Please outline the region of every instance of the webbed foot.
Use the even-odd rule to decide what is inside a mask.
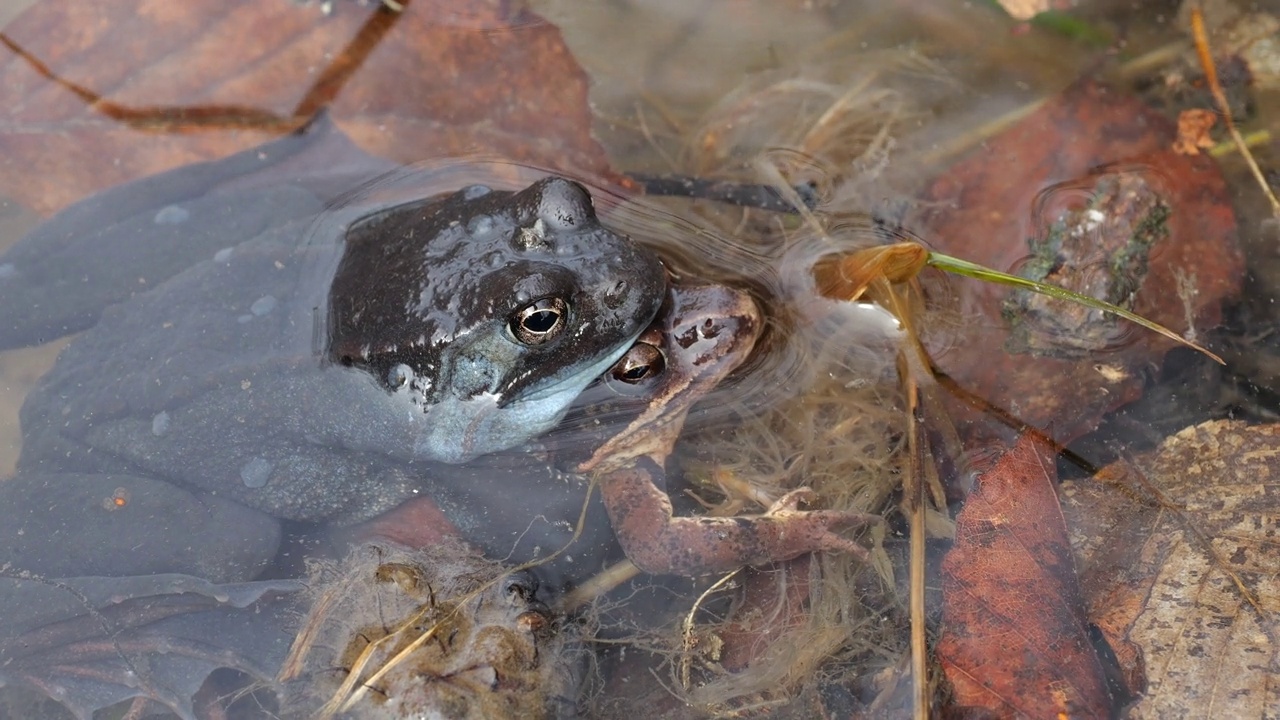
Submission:
[[[809,552],[830,551],[850,553],[860,560],[868,558],[868,552],[856,543],[838,534],[839,530],[878,521],[876,516],[841,510],[799,510],[799,504],[814,497],[813,491],[805,488],[787,493],[762,515],[725,517],[674,517],[670,500],[651,480],[653,470],[641,462],[638,466],[611,472],[601,480],[603,497],[616,534],[628,558],[640,569],[650,573],[692,575],[728,571],[747,565],[760,565],[787,560]]]
[[[851,511],[829,510],[799,510],[799,504],[813,501],[818,495],[810,488],[802,487],[789,492],[774,503],[762,517],[775,520],[779,525],[774,553],[787,555],[774,561],[789,559],[806,552],[825,551],[852,553],[860,562],[870,559],[867,550],[860,545],[838,534],[836,530],[881,522],[879,516]]]

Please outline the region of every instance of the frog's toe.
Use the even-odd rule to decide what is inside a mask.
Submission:
[[[815,511],[817,521],[826,527],[815,534],[819,546],[814,551],[823,551],[847,553],[864,562],[869,560],[869,554],[867,550],[857,543],[835,532],[831,527],[847,527],[854,524],[862,524],[856,519],[848,516],[860,514],[835,511]]]
[[[838,531],[880,522],[879,516],[859,512],[839,510],[798,510],[800,502],[808,502],[817,496],[810,488],[800,488],[788,493],[773,504],[766,515],[782,525],[786,529],[778,536],[787,546],[779,555],[793,556],[805,552],[827,551],[848,553],[864,561],[869,557],[865,548],[853,541],[840,535]]]
[[[816,492],[807,487],[801,487],[787,493],[778,500],[774,502],[767,512],[767,514],[772,515],[784,512],[794,512],[798,510],[800,504],[810,502],[817,497]]]

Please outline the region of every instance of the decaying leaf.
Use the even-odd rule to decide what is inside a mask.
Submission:
[[[1104,631],[1131,681],[1146,680],[1145,697],[1130,711],[1133,718],[1190,717],[1271,718],[1280,703],[1280,657],[1277,642],[1280,625],[1280,425],[1250,426],[1238,421],[1220,420],[1188,428],[1169,438],[1154,453],[1104,468],[1094,480],[1065,485],[1063,503],[1081,568],[1082,588],[1093,621]]]
[[[7,49],[0,70],[0,147],[11,170],[0,178],[0,191],[48,214],[91,192],[180,165],[229,155],[299,126],[327,104],[342,130],[371,152],[400,162],[483,154],[589,175],[608,173],[603,152],[591,137],[585,75],[564,45],[558,30],[527,10],[501,0],[413,0],[397,13],[384,3],[336,2],[327,15],[319,3],[194,0],[178,3],[155,0],[83,3],[52,0],[35,4],[4,30]]]
[[[907,223],[943,253],[1108,299],[1177,332],[1188,332],[1188,317],[1199,331],[1218,323],[1222,302],[1238,292],[1244,268],[1227,188],[1214,161],[1206,156],[1181,156],[1169,149],[1175,137],[1174,125],[1136,100],[1087,81],[1070,89],[948,169],[926,190],[922,216]],[[939,366],[963,386],[1034,426],[1053,428],[1054,438],[1064,442],[1094,428],[1103,414],[1136,398],[1142,392],[1142,370],[1159,361],[1172,342],[1059,301],[1019,300],[1004,289],[966,282],[962,296],[965,340],[934,354]],[[1178,274],[1194,269],[1194,292],[1178,296]]]
[[[1028,20],[1040,13],[1050,10],[1052,5],[1049,0],[998,0],[1001,7],[1012,17],[1018,20]]]
[[[1177,137],[1173,145],[1174,152],[1185,155],[1198,155],[1201,149],[1212,148],[1215,144],[1208,131],[1216,124],[1217,116],[1213,111],[1202,109],[1188,109],[1179,113],[1178,122]]]
[[[998,717],[1107,717],[1112,705],[1100,662],[1091,643],[1066,531],[1056,493],[1053,452],[1042,439],[1028,433],[983,476],[957,519],[955,545],[943,562],[943,630],[936,651],[959,706],[990,711]]]

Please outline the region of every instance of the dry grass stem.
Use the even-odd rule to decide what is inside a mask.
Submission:
[[[1193,7],[1191,13],[1191,28],[1198,57],[1205,74],[1208,85],[1234,143],[1250,169],[1257,183],[1269,201],[1274,217],[1280,218],[1280,202],[1270,187],[1261,169],[1236,125],[1224,92],[1219,81],[1209,44],[1202,11],[1200,7]]]

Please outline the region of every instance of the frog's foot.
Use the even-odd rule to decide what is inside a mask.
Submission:
[[[762,515],[726,517],[673,517],[671,503],[665,492],[658,490],[644,467],[631,467],[609,473],[601,480],[603,498],[616,534],[628,558],[640,569],[650,573],[691,575],[732,570],[747,565],[760,565],[787,560],[806,553],[820,551],[847,552],[864,561],[868,554],[864,548],[838,534],[839,530],[875,521],[876,517],[854,512],[834,510],[798,510],[799,503],[814,496],[812,490],[802,489],[788,493]]]
[[[773,503],[763,517],[770,518],[778,522],[781,527],[779,544],[793,543],[807,548],[785,558],[813,551],[830,551],[848,553],[865,562],[870,558],[867,550],[860,545],[836,533],[837,529],[873,524],[881,521],[880,516],[850,511],[828,510],[803,511],[799,509],[799,504],[813,501],[818,496],[811,488],[801,487],[788,493]]]

